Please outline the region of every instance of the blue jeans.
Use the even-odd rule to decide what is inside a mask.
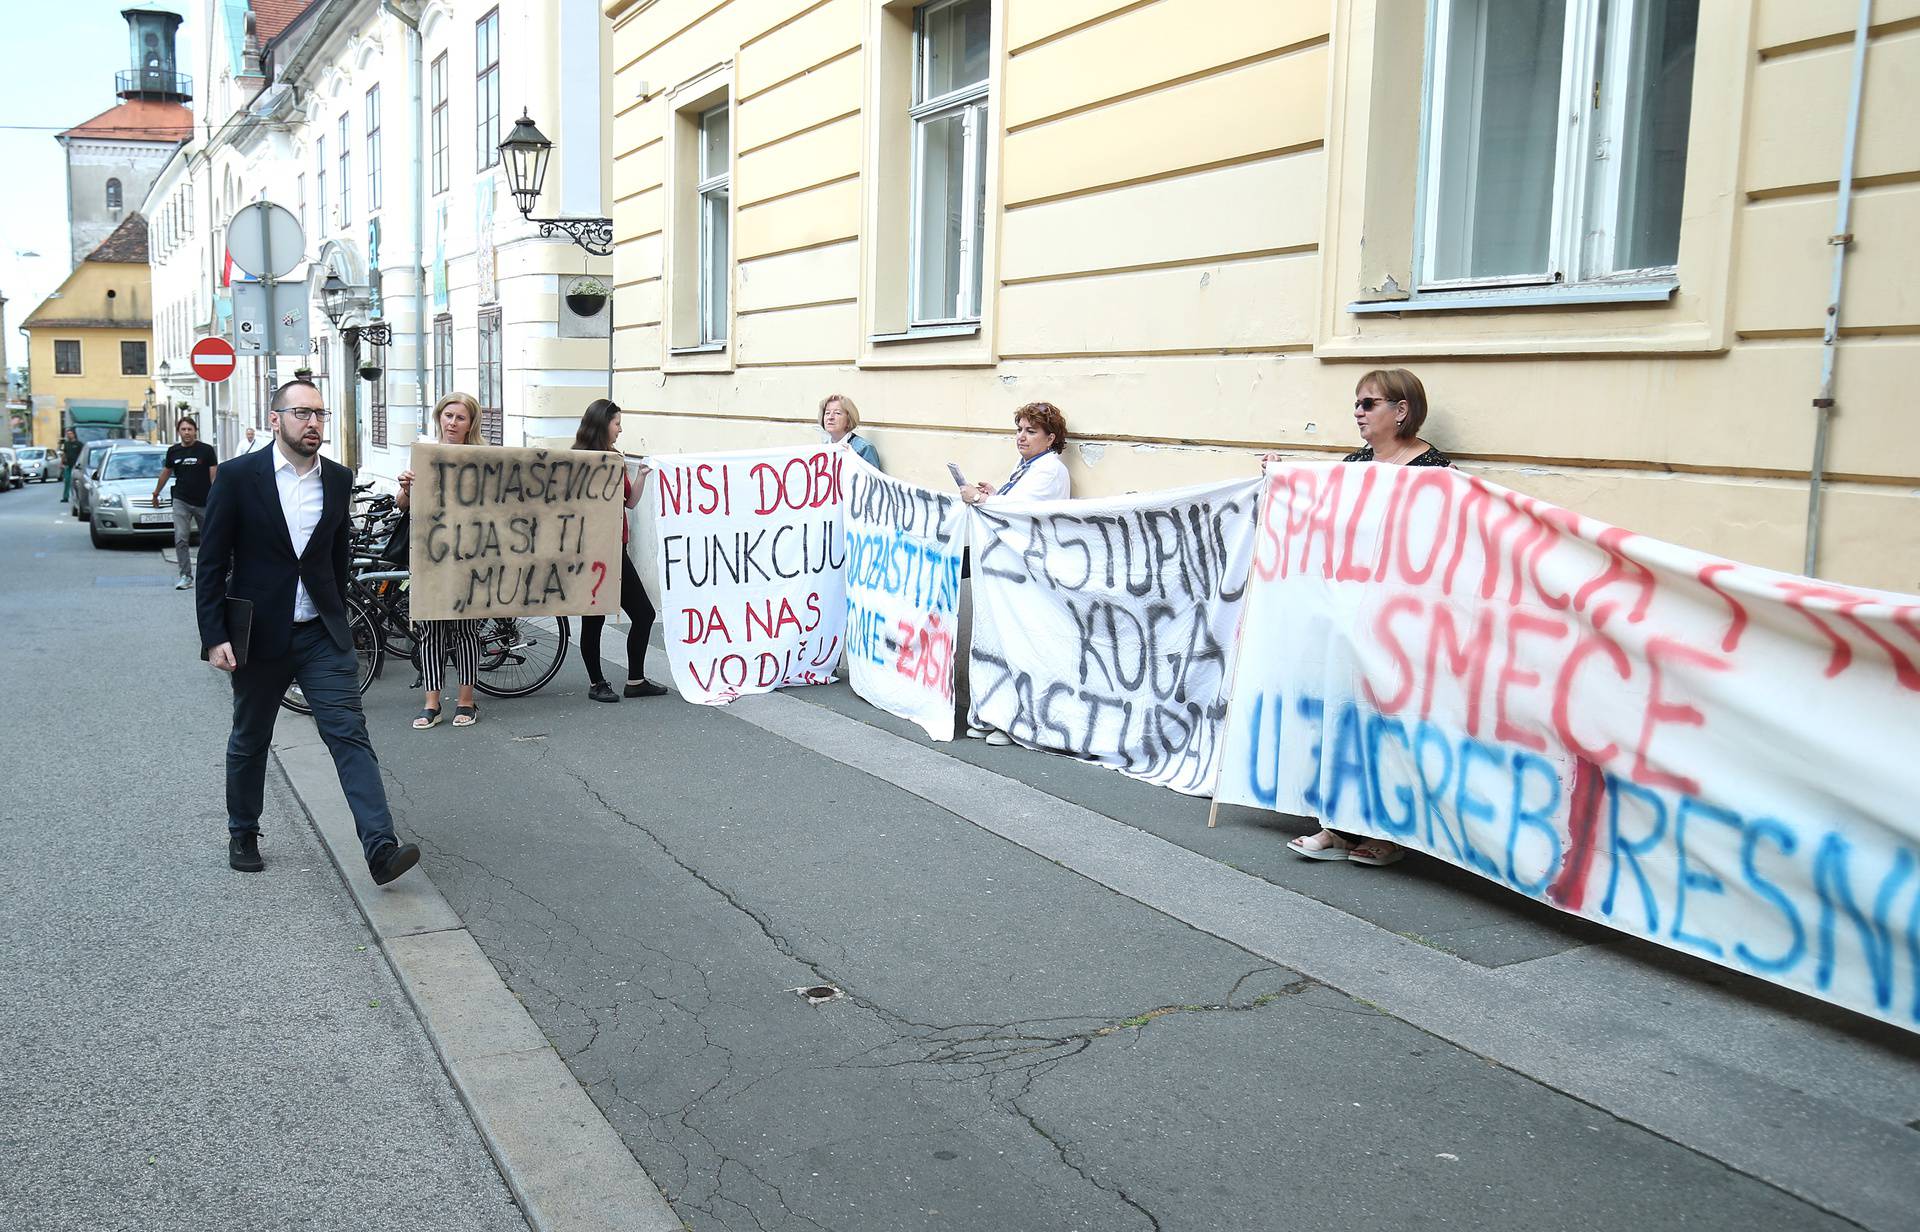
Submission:
[[[340,785],[353,815],[363,851],[370,862],[381,849],[397,842],[379,770],[366,728],[358,685],[356,656],[335,644],[319,620],[294,625],[287,656],[269,659],[251,659],[233,674],[234,712],[227,754],[226,790],[230,835],[257,834],[263,805],[266,764],[280,701],[290,682],[297,680],[311,708],[317,727],[334,761]]]

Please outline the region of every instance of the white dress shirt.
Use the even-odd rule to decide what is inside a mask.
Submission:
[[[275,480],[283,515],[296,557],[303,556],[320,521],[324,507],[320,460],[316,455],[304,476],[297,471],[282,449],[275,447],[273,451],[275,467]],[[297,580],[293,618],[296,623],[317,619],[318,614],[303,580]]]
[[[1000,500],[1058,500],[1071,498],[1071,481],[1069,472],[1058,453],[1049,451],[1034,458],[1007,493],[987,498],[989,502]]]

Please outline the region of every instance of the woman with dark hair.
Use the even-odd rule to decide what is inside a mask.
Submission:
[[[661,696],[668,690],[644,677],[644,662],[655,611],[628,553],[630,527],[623,513],[620,605],[632,621],[627,640],[628,669],[624,694],[625,698]],[[572,446],[575,450],[618,452],[615,446],[621,432],[621,409],[609,399],[592,401],[583,414]],[[590,615],[582,619],[580,651],[590,679],[589,697],[597,702],[616,703],[622,699],[605,679],[601,666],[600,649],[606,617]],[[641,496],[629,473],[626,477],[625,509],[632,509]]]
[[[1019,459],[1006,481],[997,490],[983,480],[961,489],[963,503],[977,505],[998,500],[1062,500],[1071,498],[1071,477],[1060,455],[1067,445],[1068,435],[1064,412],[1049,402],[1030,402],[1014,411],[1015,443]],[[959,712],[967,721],[965,733],[968,738],[981,739],[992,746],[1009,746],[1014,742],[1005,731],[973,723],[969,703]],[[961,643],[969,642],[971,602],[969,593]],[[956,685],[956,699],[962,691]]]
[[[961,498],[967,504],[978,504],[999,497],[1021,500],[1067,499],[1071,497],[1071,478],[1060,455],[1066,447],[1068,435],[1064,412],[1049,402],[1033,402],[1020,407],[1013,416],[1016,430],[1014,441],[1019,459],[1006,482],[996,490],[986,482],[978,482],[962,489]]]
[[[1353,406],[1356,424],[1365,447],[1344,457],[1342,461],[1392,465],[1451,467],[1451,459],[1418,435],[1427,415],[1427,400],[1423,385],[1415,374],[1403,368],[1369,371],[1358,381]],[[1400,845],[1381,839],[1323,828],[1314,834],[1290,840],[1289,848],[1305,858],[1317,860],[1344,860],[1369,866],[1385,866],[1401,860],[1405,852]]]
[[[481,655],[482,620],[450,619],[415,622],[414,629],[424,692],[423,709],[412,722],[413,729],[427,730],[441,722],[443,688],[448,659],[452,658],[459,680],[453,727],[468,727],[478,722],[478,711],[474,691]],[[480,446],[487,442],[479,430],[479,405],[472,395],[455,391],[443,395],[433,408],[432,423],[440,445]],[[399,492],[396,505],[404,514],[410,510],[410,490],[417,477],[409,467],[398,476]],[[409,519],[403,519],[393,532],[394,538],[404,544],[410,532]]]

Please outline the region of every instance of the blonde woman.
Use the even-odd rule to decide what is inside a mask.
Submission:
[[[871,466],[881,469],[876,447],[856,432],[860,421],[857,408],[851,399],[839,394],[829,394],[819,405],[819,426],[833,444],[844,443]]]
[[[419,659],[425,688],[423,709],[411,724],[416,731],[430,729],[439,723],[447,657],[452,656],[460,681],[453,723],[455,727],[469,727],[479,720],[473,684],[479,670],[481,620],[431,620],[416,622],[414,632],[419,645]],[[476,447],[486,443],[478,430],[479,405],[472,395],[451,391],[435,404],[432,420],[438,444]],[[401,511],[410,509],[410,490],[416,476],[410,468],[399,475],[400,492],[396,502]]]

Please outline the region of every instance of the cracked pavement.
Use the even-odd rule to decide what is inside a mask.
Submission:
[[[1106,889],[907,793],[714,711],[668,698],[594,706],[575,662],[534,698],[486,703],[477,728],[408,731],[415,698],[391,680],[375,685],[367,704],[402,831],[423,845],[428,871],[487,955],[691,1229],[1238,1229],[1452,1226],[1493,1229],[1682,1224],[1705,1228],[1849,1226],[1787,1195],[1474,1056],[1373,1008]],[[845,994],[815,1005],[796,990],[821,983]]]

